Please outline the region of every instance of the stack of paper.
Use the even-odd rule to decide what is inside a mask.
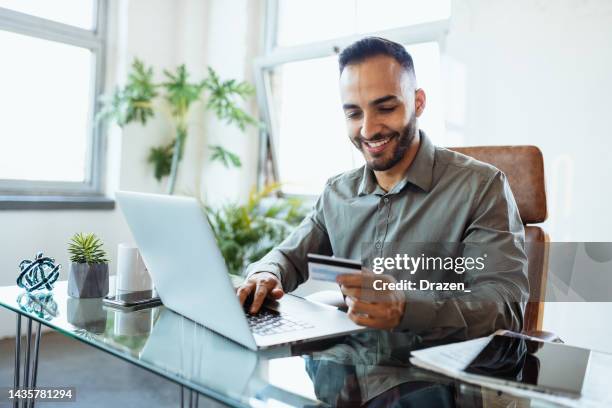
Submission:
[[[612,394],[610,390],[612,386],[612,354],[603,353],[594,351],[591,354],[581,397],[576,399],[563,396],[553,395],[495,382],[483,376],[465,373],[464,369],[482,350],[486,345],[491,337],[485,337],[464,342],[429,348],[412,352],[411,363],[419,367],[470,383],[497,390],[519,397],[549,402],[563,406],[576,407],[612,407]]]

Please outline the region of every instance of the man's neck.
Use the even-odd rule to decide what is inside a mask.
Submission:
[[[417,154],[420,144],[420,133],[418,130],[403,158],[394,166],[390,169],[385,171],[374,171],[377,182],[382,189],[387,192],[391,190],[396,184],[402,180]]]

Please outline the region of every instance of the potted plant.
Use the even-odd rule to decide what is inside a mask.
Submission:
[[[231,203],[218,208],[214,208],[203,205],[221,251],[231,275],[240,275],[248,264],[258,260],[286,238],[289,234],[302,220],[307,213],[300,199],[273,198],[274,193],[278,191],[280,185],[275,183],[265,186],[260,192],[254,189],[250,192],[248,201],[244,204]]]
[[[69,268],[68,291],[68,295],[75,298],[100,298],[106,296],[109,290],[109,275],[107,254],[102,247],[103,243],[92,233],[88,234],[78,233],[71,238],[68,249],[71,263]]]
[[[143,61],[135,58],[125,86],[115,89],[114,93],[102,98],[102,109],[97,119],[113,121],[122,127],[134,122],[144,125],[155,116],[156,110],[167,110],[175,128],[174,133],[168,143],[150,149],[147,161],[153,166],[155,178],[160,182],[163,177],[168,176],[168,194],[174,193],[179,164],[182,158],[188,131],[188,116],[193,105],[198,102],[204,102],[205,109],[212,112],[217,118],[237,127],[244,132],[249,125],[262,126],[259,122],[239,107],[240,101],[245,101],[254,94],[254,88],[246,82],[233,79],[222,80],[215,70],[209,67],[205,78],[199,81],[191,81],[185,65],[180,65],[175,72],[164,70],[164,82],[155,82],[153,67],[147,67]],[[218,161],[228,168],[242,166],[239,156],[219,145],[209,145],[211,161]],[[160,105],[154,102],[162,98],[165,104]]]

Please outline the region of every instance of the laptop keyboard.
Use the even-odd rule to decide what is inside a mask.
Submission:
[[[249,326],[253,333],[263,336],[289,332],[304,329],[313,328],[314,326],[308,323],[295,319],[288,315],[269,310],[263,310],[256,315],[246,314]]]

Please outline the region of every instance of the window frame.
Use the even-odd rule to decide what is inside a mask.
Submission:
[[[402,44],[409,45],[431,42],[437,42],[441,49],[450,25],[450,19],[444,19],[403,27],[339,37],[328,40],[285,47],[277,47],[276,41],[278,29],[279,7],[279,0],[266,0],[265,21],[263,28],[264,54],[254,59],[254,79],[260,116],[260,120],[266,125],[260,132],[260,146],[258,159],[257,178],[258,188],[262,188],[267,183],[279,181],[279,174],[275,148],[279,133],[277,119],[274,117],[270,79],[270,74],[276,67],[288,63],[337,55],[340,50],[366,35],[380,36]],[[305,195],[289,194],[281,192],[281,196],[302,198],[311,201],[315,195]]]
[[[87,135],[86,172],[84,182],[57,181],[41,181],[0,179],[0,209],[65,208],[114,208],[113,201],[104,197],[104,142],[103,138],[104,124],[95,120],[97,114],[100,108],[99,97],[103,93],[106,67],[106,40],[108,12],[108,0],[94,0],[93,26],[91,30],[78,27],[0,7],[0,30],[88,49],[92,54],[94,61],[92,65],[91,85],[93,96],[90,101],[90,116],[88,120],[91,125]]]

